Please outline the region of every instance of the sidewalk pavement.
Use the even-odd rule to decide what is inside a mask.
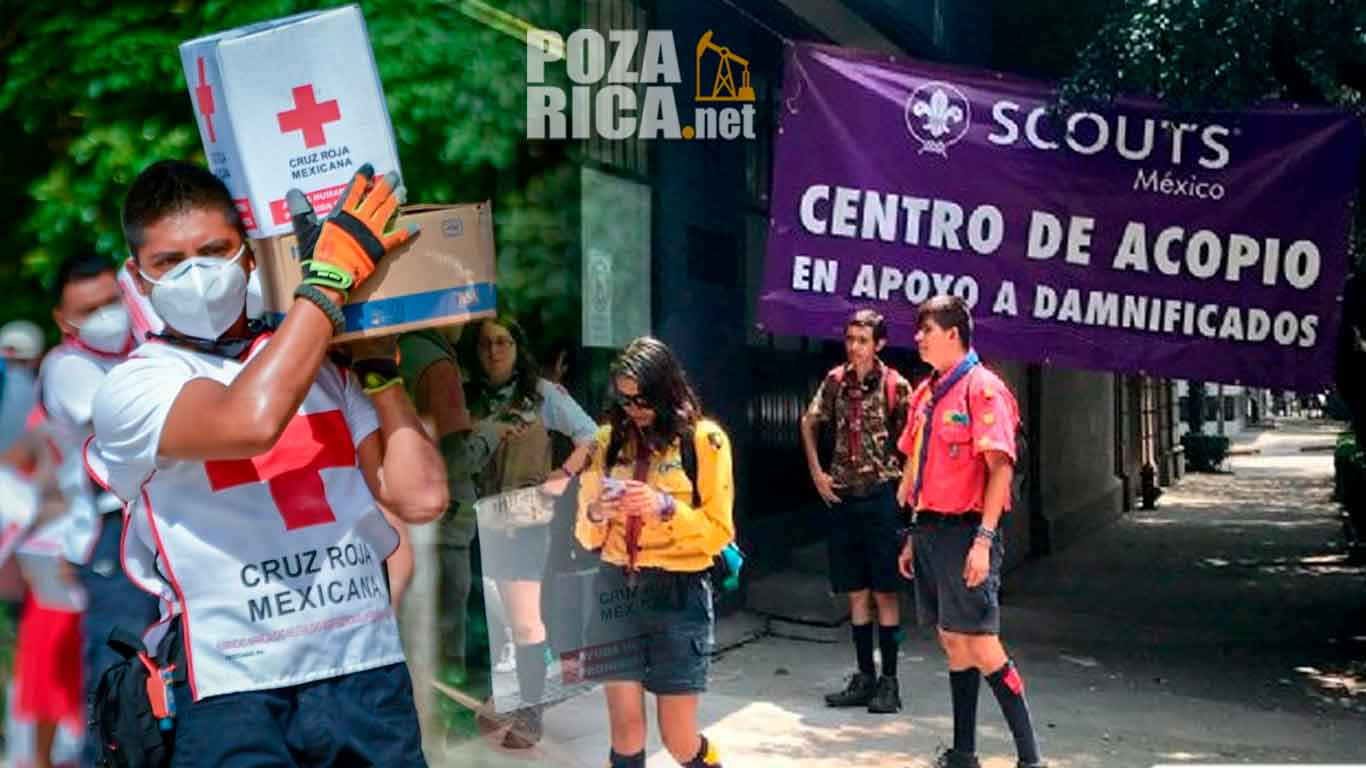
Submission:
[[[1043,751],[1055,768],[1246,762],[1366,762],[1366,570],[1346,565],[1336,507],[1331,501],[1332,445],[1338,424],[1285,421],[1277,429],[1250,430],[1236,442],[1259,452],[1229,459],[1231,474],[1190,475],[1163,496],[1156,511],[1137,511],[1058,554],[1031,561],[1008,576],[1004,592],[1003,637],[1024,675]],[[706,732],[721,746],[727,767],[927,766],[935,751],[951,740],[952,719],[945,666],[929,631],[914,629],[900,654],[902,695],[908,711],[892,717],[824,707],[821,694],[839,688],[853,661],[851,643],[826,644],[763,636],[717,657],[700,713]],[[438,766],[564,765],[598,768],[606,763],[607,721],[600,691],[552,707],[547,713],[544,745],[525,754],[505,753],[480,742],[453,747]],[[984,684],[979,710],[979,750],[986,768],[1014,766],[1013,746],[993,697]],[[650,768],[676,765],[660,747],[651,703]],[[759,620],[744,616],[725,620],[721,634],[741,635]]]

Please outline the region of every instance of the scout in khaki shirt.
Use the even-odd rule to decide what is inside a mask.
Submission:
[[[915,510],[915,523],[898,559],[899,571],[916,584],[917,610],[921,624],[934,623],[948,660],[954,719],[954,746],[939,755],[934,765],[949,768],[974,768],[979,765],[975,746],[976,708],[981,677],[985,674],[1014,736],[1020,768],[1041,766],[1020,673],[1005,653],[999,637],[999,593],[1004,546],[998,525],[1010,505],[1019,418],[1015,398],[997,375],[981,365],[971,346],[972,323],[966,304],[958,297],[939,296],[920,305],[916,340],[921,357],[935,372],[912,393],[909,420],[898,445],[908,458],[897,496],[899,503]]]
[[[901,460],[894,443],[904,424],[910,386],[903,377],[877,357],[888,341],[885,318],[870,309],[853,313],[845,327],[846,363],[828,372],[802,420],[802,432],[808,466],[815,488],[830,509],[829,548],[831,591],[848,595],[858,669],[844,690],[825,696],[828,706],[863,706],[873,713],[895,713],[901,709],[897,672],[898,636],[900,632],[899,593],[903,583],[895,565],[900,531],[905,525],[894,499],[894,490],[901,475]],[[833,423],[835,442],[829,473],[822,468],[816,449],[817,425]],[[882,657],[882,677],[875,676],[873,649],[873,605],[877,610],[879,644]]]

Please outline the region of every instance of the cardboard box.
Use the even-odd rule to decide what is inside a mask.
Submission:
[[[210,169],[224,180],[238,205],[251,237],[263,237],[290,232],[284,194],[293,187],[305,191],[320,215],[329,211],[359,166],[369,161],[379,175],[399,168],[397,148],[364,19],[358,6],[351,5],[264,22],[188,41],[179,45],[182,63]]]
[[[341,342],[467,322],[496,314],[495,252],[490,203],[451,206],[413,205],[402,207],[397,224],[418,223],[422,230],[406,244],[383,257],[376,270],[351,296],[343,311],[347,321],[345,331],[334,339]],[[293,294],[301,279],[296,239],[293,234],[252,241],[260,278],[266,315],[280,320],[294,301]]]

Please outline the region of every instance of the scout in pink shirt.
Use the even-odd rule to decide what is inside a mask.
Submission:
[[[935,372],[911,394],[909,419],[897,446],[908,457],[896,500],[915,511],[915,523],[897,562],[902,575],[915,580],[919,621],[935,624],[948,660],[954,719],[954,746],[938,755],[935,766],[976,768],[976,707],[981,678],[985,674],[1015,739],[1019,768],[1033,768],[1041,764],[1020,674],[1005,652],[999,637],[999,590],[1004,544],[998,528],[1001,517],[1009,508],[1016,450],[1015,433],[1019,419],[1015,398],[997,375],[983,367],[971,347],[972,322],[966,304],[958,297],[939,296],[919,307],[916,339],[920,356]]]

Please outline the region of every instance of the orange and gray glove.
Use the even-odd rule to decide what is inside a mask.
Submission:
[[[408,240],[419,231],[418,225],[412,224],[387,233],[386,229],[404,195],[397,172],[390,172],[375,183],[373,165],[363,164],[344,190],[338,203],[320,224],[311,204],[299,189],[291,189],[286,198],[299,248],[299,257],[303,274],[302,284],[332,289],[346,295],[372,274],[379,259]]]

